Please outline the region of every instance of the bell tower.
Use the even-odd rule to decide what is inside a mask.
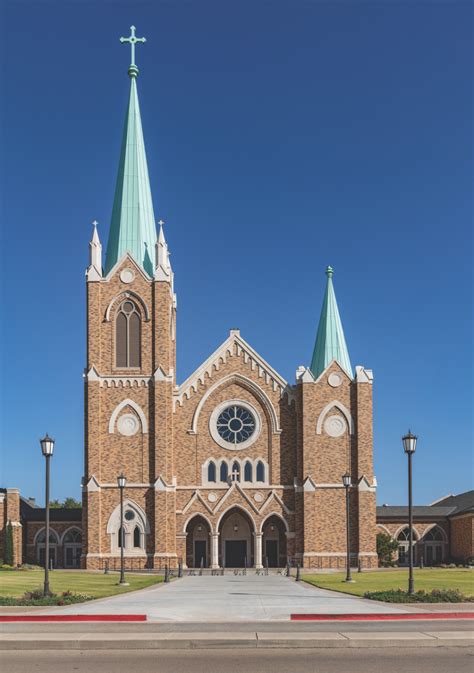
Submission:
[[[87,316],[87,360],[84,374],[85,396],[85,460],[83,486],[83,568],[103,568],[106,560],[112,568],[117,563],[123,543],[125,556],[133,560],[134,567],[152,567],[160,562],[160,557],[175,556],[172,416],[172,398],[175,382],[176,299],[173,286],[173,276],[162,220],[157,237],[137,88],[138,69],[135,62],[135,45],[146,41],[136,37],[133,25],[130,37],[120,39],[131,46],[131,61],[128,71],[130,86],[108,242],[104,262],[96,221],[90,245],[90,262],[86,274]],[[116,480],[121,473],[126,476],[124,530],[121,536],[118,512],[120,491]]]
[[[297,523],[299,546],[298,552],[305,568],[344,568],[346,549],[345,489],[342,478],[345,474],[350,475],[349,501],[350,521],[350,546],[351,562],[355,567],[359,563],[364,567],[376,567],[375,519],[376,483],[373,471],[372,396],[372,371],[357,365],[354,377],[333,285],[333,270],[330,266],[326,268],[327,283],[311,365],[307,370],[303,367],[297,371],[298,447],[298,462]]]

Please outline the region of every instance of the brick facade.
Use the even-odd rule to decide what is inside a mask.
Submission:
[[[23,560],[22,555],[22,527],[20,519],[20,493],[18,489],[14,488],[0,489],[0,558],[5,560],[7,529],[9,522],[12,526],[13,546],[13,565],[21,564]]]
[[[150,279],[128,254],[105,277],[87,281],[87,363],[85,371],[85,463],[83,495],[83,567],[97,569],[119,557],[118,510],[120,493],[116,477],[122,472],[128,477],[124,495],[128,507],[135,508],[136,524],[127,523],[125,533],[125,555],[129,561],[148,567],[189,562],[199,553],[207,565],[221,566],[231,554],[233,529],[239,530],[249,564],[261,566],[269,555],[280,564],[287,555],[307,567],[334,567],[345,562],[346,548],[345,492],[341,478],[348,470],[354,478],[350,498],[352,560],[370,568],[376,565],[375,530],[375,487],[372,456],[372,376],[361,367],[353,380],[334,360],[316,381],[308,370],[289,386],[242,338],[238,330],[232,330],[226,342],[181,386],[176,385],[176,305],[171,278]],[[212,431],[215,412],[231,400],[248,406],[258,425],[251,442],[239,451],[222,445]],[[141,364],[136,369],[116,368],[116,315],[125,299],[131,301],[141,317]],[[220,481],[220,464],[227,460],[229,475],[239,460],[240,478]],[[206,470],[210,460],[215,461],[217,480],[209,484]],[[253,481],[244,481],[245,462],[252,463]],[[264,481],[257,482],[255,476],[258,461],[264,464]],[[328,421],[338,428],[337,432],[328,431]]]

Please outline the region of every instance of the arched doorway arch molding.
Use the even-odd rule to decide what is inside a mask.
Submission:
[[[220,516],[216,525],[218,540],[217,542],[218,546],[218,563],[223,567],[252,567],[254,564],[258,566],[258,557],[255,561],[255,555],[257,539],[261,544],[261,536],[257,531],[257,526],[255,521],[249,512],[243,507],[239,505],[231,505]]]
[[[195,513],[186,520],[183,530],[186,535],[186,566],[194,568],[206,568],[210,566],[210,562],[212,538],[212,526],[207,517],[199,513]]]

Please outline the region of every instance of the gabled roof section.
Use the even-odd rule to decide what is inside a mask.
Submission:
[[[131,66],[129,70],[130,82],[130,94],[125,121],[118,173],[105,264],[105,274],[107,275],[124,253],[129,252],[143,269],[153,278],[155,264],[155,246],[157,240],[151,192],[136,81],[139,69]]]
[[[474,511],[474,490],[472,490],[456,495],[450,495],[438,500],[435,504],[436,507],[454,507],[454,513],[459,514],[463,512]]]
[[[335,359],[348,375],[353,379],[352,369],[338,308],[332,280],[333,272],[332,267],[328,266],[326,270],[327,280],[326,290],[320,317],[316,340],[310,369],[316,380],[332,361]]]
[[[227,357],[238,356],[242,354],[245,362],[250,361],[252,369],[258,369],[259,376],[263,378],[266,383],[272,383],[274,390],[279,388],[282,395],[284,391],[289,391],[288,383],[241,337],[239,330],[232,329],[229,336],[219,348],[179,386],[176,395],[177,401],[182,404],[185,396],[188,400],[192,393],[197,391],[199,383],[204,383],[206,374],[211,377],[215,371],[218,371],[221,364],[227,361]]]

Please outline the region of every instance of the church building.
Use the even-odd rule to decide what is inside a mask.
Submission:
[[[373,469],[372,409],[372,371],[362,366],[352,367],[335,296],[332,267],[326,269],[327,282],[310,366],[298,367],[294,383],[286,381],[245,339],[238,329],[232,329],[207,360],[183,381],[176,381],[177,305],[173,272],[162,222],[156,227],[139,104],[134,49],[138,40],[132,27],[132,36],[121,41],[131,42],[130,89],[110,229],[104,256],[96,225],[90,243],[90,264],[86,273],[87,299],[87,359],[85,371],[85,462],[83,484],[82,567],[94,569],[117,565],[123,543],[127,566],[153,568],[182,563],[184,567],[283,567],[289,559],[308,568],[344,567],[346,552],[346,499],[342,476],[349,473],[350,549],[353,565],[376,567],[376,484]],[[123,530],[121,525],[118,475],[125,475]]]

